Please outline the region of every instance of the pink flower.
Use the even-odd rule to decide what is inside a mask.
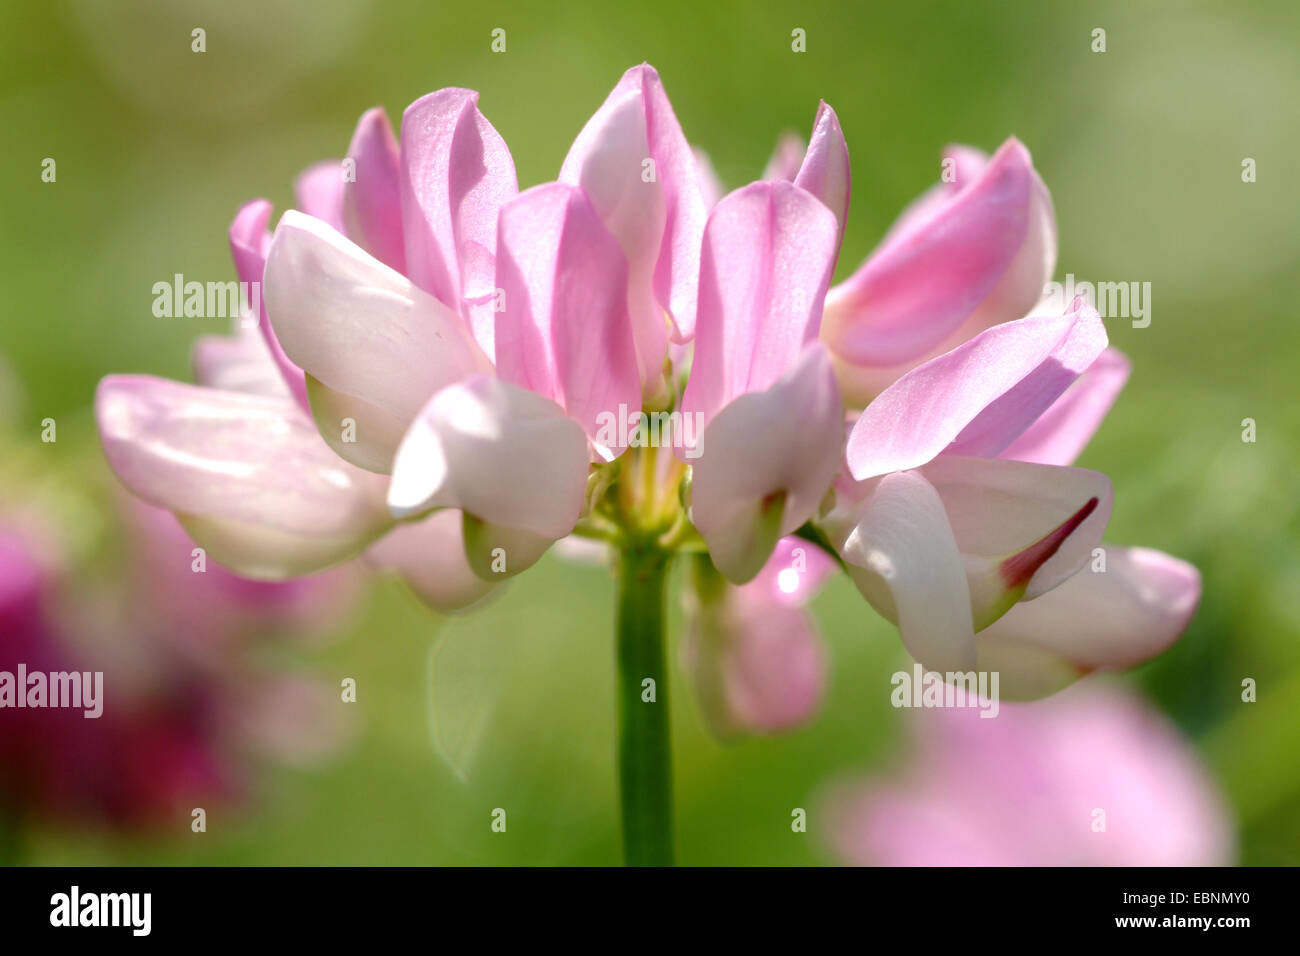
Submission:
[[[850,403],[859,407],[904,372],[955,347],[992,325],[1024,317],[1041,297],[1055,266],[1057,249],[1055,217],[1051,199],[1024,146],[1012,138],[990,158],[968,146],[949,147],[944,160],[944,180],[909,206],[860,268],[827,296],[823,338],[836,357],[841,383]]]
[[[512,157],[468,90],[438,90],[407,108],[398,142],[377,109],[363,116],[341,176],[314,168],[299,181],[301,211],[287,211],[268,240],[266,204],[245,206],[231,234],[240,275],[265,279],[264,340],[204,345],[199,388],[139,377],[105,379],[96,406],[110,463],[132,492],[172,510],[216,558],[245,574],[276,579],[327,566],[368,550],[374,563],[403,570],[435,607],[465,608],[571,533],[614,545],[702,553],[733,586],[753,581],[795,531],[839,553],[866,600],[898,625],[909,652],[931,669],[1006,668],[1009,694],[1048,692],[1089,669],[1126,666],[1160,651],[1184,628],[1200,590],[1194,569],[1152,553],[1100,549],[1113,495],[1105,476],[1068,466],[1113,402],[1127,365],[1111,352],[1098,314],[1079,301],[1060,315],[1028,315],[1054,265],[1056,238],[1050,199],[1023,146],[1011,139],[992,157],[956,148],[943,183],[907,210],[874,255],[843,285],[829,289],[851,198],[848,147],[834,110],[821,103],[806,150],[784,144],[763,179],[715,200],[716,180],[682,133],[657,73],[646,64],[628,71],[577,137],[555,181],[518,193]],[[757,678],[764,702],[727,707],[742,725],[785,725],[815,697]],[[775,673],[796,644],[734,639],[731,673]],[[738,591],[711,610],[721,632],[758,634],[767,623],[754,608]],[[1108,633],[1076,626],[1078,605],[1120,606]]]
[[[160,817],[184,813],[208,799],[225,799],[238,783],[223,757],[217,752],[210,730],[210,702],[195,688],[176,688],[176,696],[126,702],[117,696],[123,685],[110,679],[99,694],[117,700],[100,700],[101,716],[88,719],[80,708],[16,708],[10,700],[0,712],[0,803],[6,816],[45,816],[100,819],[126,825],[154,822]],[[50,608],[57,580],[48,555],[37,551],[25,532],[6,526],[0,529],[0,602],[0,671],[17,676],[21,665],[27,674],[100,669],[60,631]]]
[[[1097,428],[1127,375],[1127,360],[1105,349],[1106,335],[1094,310],[1076,301],[1062,318],[1030,318],[1002,324],[901,376],[856,419],[847,446],[848,477],[838,483],[836,504],[822,523],[842,551],[851,576],[868,601],[897,625],[912,656],[937,671],[999,670],[1004,694],[1014,698],[1042,696],[1097,668],[1125,668],[1160,652],[1183,632],[1199,600],[1200,580],[1195,568],[1157,552],[1101,547],[1112,500],[1110,481],[1101,474],[1068,466]]]
[[[892,776],[837,786],[826,798],[827,835],[837,855],[853,864],[921,866],[1202,866],[1230,864],[1233,856],[1232,823],[1204,767],[1173,726],[1140,699],[1118,688],[1089,682],[1042,703],[1004,706],[994,719],[982,719],[977,709],[938,709],[917,712],[908,763]]]
[[[825,553],[800,538],[784,538],[757,578],[739,587],[727,584],[704,566],[697,568],[698,579],[688,603],[688,625],[682,647],[683,665],[692,678],[704,714],[715,734],[727,736],[742,732],[769,733],[790,729],[811,720],[820,706],[827,678],[826,651],[811,616],[802,608],[834,569],[834,563]]]
[[[286,319],[272,327],[258,301],[255,332],[242,323],[231,337],[206,336],[196,344],[194,362],[199,388],[143,376],[110,376],[98,388],[96,410],[106,454],[120,479],[136,496],[173,510],[214,559],[254,579],[283,580],[346,560],[395,529],[386,505],[387,470],[403,430],[419,407],[419,400],[385,404],[385,384],[427,383],[429,390],[491,366],[473,333],[491,346],[491,323],[472,325],[483,313],[481,277],[490,274],[496,211],[482,213],[482,206],[515,194],[513,165],[503,143],[475,108],[476,94],[452,89],[414,103],[406,119],[455,144],[458,161],[449,168],[444,151],[411,149],[401,157],[381,109],[363,115],[349,151],[356,175],[346,178],[338,162],[317,163],[295,184],[304,217],[288,219],[286,232],[301,227],[289,251],[298,267],[345,275],[351,255],[366,277],[348,285],[354,296],[335,301],[327,287],[316,288],[335,308],[311,315],[285,308]],[[480,600],[492,586],[472,574],[464,557],[460,522],[442,519],[406,524],[372,551],[372,564],[401,571],[423,597],[440,610],[456,610]],[[270,244],[270,204],[258,199],[239,210],[229,234],[240,281],[262,285]],[[364,336],[363,350],[347,339],[348,325],[328,322],[341,308],[377,300],[396,310],[421,313],[408,327],[426,333],[415,341]],[[409,181],[420,182],[422,195],[441,186],[445,198],[436,243]],[[421,252],[412,275],[450,300],[445,304],[392,269],[405,264],[406,244]],[[412,367],[418,341],[433,349],[443,360],[426,369]],[[442,574],[430,581],[428,553],[439,554]],[[327,358],[352,353],[357,362],[341,370]],[[314,320],[311,334],[299,335],[294,319]],[[286,352],[282,337],[300,361],[314,370],[310,376]],[[333,228],[347,229],[353,244]],[[345,435],[343,419],[355,424]]]

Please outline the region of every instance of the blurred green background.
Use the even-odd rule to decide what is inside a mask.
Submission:
[[[553,178],[573,137],[627,67],[646,59],[659,69],[682,126],[732,187],[758,177],[782,130],[808,131],[820,97],[835,106],[851,147],[854,196],[838,277],[854,269],[903,205],[935,180],[940,148],[956,140],[991,150],[1012,133],[1027,143],[1054,199],[1061,233],[1057,277],[1152,283],[1151,327],[1110,320],[1110,338],[1136,366],[1118,406],[1079,463],[1111,474],[1118,495],[1108,540],[1160,548],[1197,563],[1206,579],[1202,608],[1180,645],[1133,676],[1196,742],[1237,815],[1242,863],[1300,864],[1300,420],[1296,286],[1300,256],[1295,163],[1300,151],[1300,14],[1289,0],[1276,3],[987,3],[510,3],[20,0],[0,7],[0,348],[26,395],[6,397],[6,418],[35,443],[44,417],[60,421],[51,467],[97,458],[88,407],[96,381],[107,372],[147,372],[185,380],[194,336],[226,328],[223,320],[153,318],[151,284],[173,275],[232,279],[225,231],[238,204],[260,195],[288,207],[294,175],[313,160],[343,155],[360,112],[381,103],[396,124],[406,103],[442,85],[480,89],[482,109],[511,146],[522,187]],[[352,631],[312,663],[318,671],[358,678],[361,736],[342,757],[319,771],[269,770],[254,804],[211,816],[206,835],[128,840],[97,832],[41,831],[32,842],[36,862],[287,863],[607,863],[618,859],[613,741],[612,583],[604,569],[548,559],[481,614],[449,621],[432,617],[394,580],[378,586]],[[833,774],[888,765],[898,746],[899,714],[888,706],[888,675],[906,661],[896,635],[840,580],[813,605],[831,650],[833,676],[824,713],[806,730],[724,745],[708,736],[680,671],[671,690],[681,862],[808,864],[828,859],[815,834],[792,834],[789,820]],[[492,808],[509,808],[508,833],[490,832]],[[1243,678],[1258,681],[1258,703],[1240,702]],[[207,30],[207,53],[190,52],[192,28]],[[42,158],[57,160],[57,183],[40,182]],[[791,53],[792,28],[807,30],[807,53]],[[489,51],[494,27],[507,30],[507,53]],[[1241,182],[1244,157],[1257,160],[1258,182]],[[1093,28],[1107,30],[1107,52],[1091,52]],[[1245,417],[1257,420],[1257,443],[1240,440]]]

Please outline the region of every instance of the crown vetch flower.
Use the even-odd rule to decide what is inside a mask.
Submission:
[[[967,146],[950,149],[943,182],[909,207],[859,271],[830,288],[851,194],[847,145],[834,110],[821,103],[807,148],[786,142],[761,180],[722,196],[705,158],[685,138],[656,71],[644,64],[629,70],[581,131],[554,181],[519,193],[509,151],[468,90],[438,90],[410,106],[397,141],[379,109],[363,115],[349,151],[351,178],[315,166],[299,180],[299,203],[267,238],[268,205],[251,203],[237,215],[231,241],[240,275],[264,280],[262,335],[202,343],[196,359],[201,387],[115,376],[100,385],[98,415],[109,462],[132,491],[174,511],[213,555],[244,572],[274,578],[332,564],[368,548],[375,563],[403,569],[435,607],[466,607],[570,533],[607,542],[619,553],[703,553],[734,590],[761,575],[782,539],[797,533],[841,559],[865,599],[897,626],[911,655],[940,671],[997,666],[1009,695],[1049,693],[1089,669],[1128,666],[1162,649],[1185,627],[1200,590],[1194,570],[1155,552],[1109,549],[1105,573],[1092,570],[1112,504],[1109,479],[1071,464],[1122,387],[1128,363],[1110,348],[1099,315],[1080,300],[1058,315],[1033,312],[1056,258],[1056,226],[1050,198],[1023,145],[1011,138],[991,158]],[[728,613],[700,615],[731,634],[732,673],[774,673],[795,642],[742,638],[745,626],[769,627],[760,613],[740,613],[745,589],[728,591]],[[784,682],[756,679],[741,724],[772,729],[811,706],[780,707]],[[665,426],[611,439],[601,420],[622,411]]]

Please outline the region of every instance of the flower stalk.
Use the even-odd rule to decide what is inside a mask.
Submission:
[[[664,623],[665,589],[670,555],[651,540],[640,539],[627,542],[618,554],[617,645],[618,751],[624,859],[628,866],[672,866],[674,854],[671,753]]]

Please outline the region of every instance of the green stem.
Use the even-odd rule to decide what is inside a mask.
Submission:
[[[619,723],[619,763],[624,859],[628,866],[672,866],[674,861],[672,778],[664,623],[665,587],[669,555],[649,541],[629,542],[619,553],[617,623],[617,684]],[[648,678],[654,681],[653,701],[644,682]]]

